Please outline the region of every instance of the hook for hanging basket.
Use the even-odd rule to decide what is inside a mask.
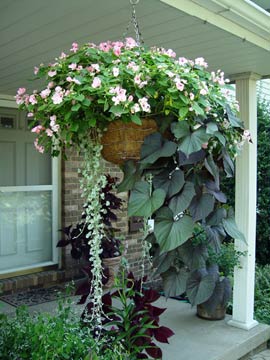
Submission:
[[[133,5],[137,5],[139,2],[139,0],[130,0],[130,3]]]

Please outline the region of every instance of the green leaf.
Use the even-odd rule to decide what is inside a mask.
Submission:
[[[109,111],[113,113],[115,115],[120,115],[124,113],[125,111],[122,106],[118,105],[114,106],[111,106],[111,107]]]
[[[212,122],[208,122],[210,123],[207,123],[206,128],[206,133],[209,134],[213,134],[218,131],[218,127],[216,123]]]
[[[140,181],[135,184],[134,188],[131,192],[128,205],[128,216],[140,216],[149,217],[158,209],[163,205],[166,195],[165,190],[161,189],[154,190],[150,196],[150,184],[144,181]]]
[[[189,111],[189,108],[187,107],[181,107],[179,110],[178,114],[180,119],[182,120],[183,118],[184,120]]]
[[[74,95],[74,99],[76,99],[78,101],[82,102],[85,98],[86,97],[82,94],[80,94],[75,96]]]
[[[243,124],[240,119],[236,116],[235,115],[232,111],[229,105],[227,105],[226,108],[227,115],[230,123],[233,127],[238,127],[243,129],[244,128]]]
[[[192,153],[195,152],[199,151],[204,143],[208,142],[210,135],[206,134],[206,130],[203,128],[201,128],[191,133],[183,138],[179,145],[179,149],[183,152],[188,156]]]
[[[194,197],[191,203],[189,208],[194,222],[204,219],[213,211],[214,207],[215,200],[213,196],[209,194],[205,193],[201,194]]]
[[[164,254],[154,257],[153,262],[154,267],[158,269],[155,272],[155,274],[160,274],[166,272],[169,268],[173,266],[174,261],[177,256],[177,252],[175,251],[169,251],[171,252],[162,253]]]
[[[203,303],[208,300],[211,296],[215,288],[216,284],[215,278],[212,274],[208,274],[202,277],[199,271],[194,271],[190,276],[187,281],[187,287],[186,289],[187,295],[192,306],[197,305]]]
[[[139,116],[135,114],[130,116],[132,117],[131,118],[132,122],[138,125],[142,125],[142,122]]]
[[[223,163],[224,169],[226,173],[227,177],[233,177],[234,175],[234,164],[228,153],[224,148],[222,152],[223,158]]]
[[[229,211],[228,213],[228,217],[223,219],[222,222],[225,230],[227,234],[231,236],[234,240],[235,239],[241,240],[246,243],[245,237],[243,233],[239,230],[234,217],[233,211]]]
[[[214,135],[219,141],[224,147],[226,144],[226,140],[224,136],[219,132],[215,132]]]
[[[215,181],[215,182],[219,189],[219,170],[217,166],[214,161],[212,154],[209,154],[205,160],[204,161],[205,166],[208,171],[213,177]]]
[[[163,139],[161,134],[159,133],[153,133],[145,138],[144,142],[141,148],[141,161],[139,161],[143,164],[152,164],[158,159],[162,157],[169,157],[173,155],[176,151],[177,147],[177,145],[173,142]]]
[[[137,168],[136,163],[132,160],[126,160],[123,166],[124,177],[121,183],[117,186],[117,190],[118,192],[122,192],[131,190],[134,186],[135,183],[140,180],[141,175],[141,171]]]
[[[70,130],[74,132],[76,132],[78,130],[79,126],[79,124],[77,123],[72,123],[70,127]]]
[[[181,122],[176,122],[172,123],[171,128],[172,133],[174,134],[177,139],[180,139],[189,135],[190,133],[190,127],[187,121],[179,121]]]
[[[80,103],[76,103],[78,104],[73,105],[71,109],[71,111],[76,112],[81,108],[81,104]]]
[[[196,113],[200,115],[205,115],[205,114],[204,110],[200,107],[198,103],[194,102],[192,105],[193,111],[194,109]]]
[[[184,184],[184,175],[182,171],[178,168],[177,169],[171,172],[167,169],[164,170],[160,173],[154,177],[153,182],[154,188],[162,188],[166,193],[168,198],[172,197],[174,195],[180,191]]]
[[[172,211],[174,216],[175,216],[180,213],[187,209],[190,204],[192,199],[195,195],[194,184],[190,182],[187,181],[184,185],[184,186],[180,194],[177,195],[172,198],[169,203],[169,207]]]
[[[157,242],[160,246],[161,252],[171,251],[181,245],[191,237],[193,232],[194,224],[190,216],[185,215],[179,219],[175,219],[171,210],[167,207],[163,207],[157,212],[155,220],[155,224],[154,233],[156,237]]]
[[[164,273],[161,274],[161,275],[163,282],[163,286],[166,297],[167,298],[171,296],[176,296],[180,295],[184,293],[186,289],[186,284],[188,276],[186,269],[182,268],[178,270],[174,268],[170,268],[169,270]]]
[[[178,253],[180,258],[183,262],[189,269],[190,270],[194,270],[199,269],[205,267],[206,261],[208,257],[208,252],[206,247],[205,244],[197,244],[195,245],[192,240],[188,240],[188,241],[178,248]]]
[[[88,107],[88,105],[89,107],[91,103],[90,99],[86,98],[82,101],[82,103],[83,105]]]

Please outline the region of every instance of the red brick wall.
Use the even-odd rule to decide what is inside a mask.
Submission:
[[[68,160],[63,161],[62,170],[62,226],[67,226],[75,223],[80,220],[83,206],[83,201],[80,190],[78,169],[82,163],[82,157],[75,153],[69,152],[66,153]],[[127,248],[127,252],[126,256],[130,265],[130,268],[138,277],[141,273],[142,265],[141,252],[141,232],[129,233],[127,210],[127,193],[122,193],[117,195],[123,199],[124,203],[122,210],[117,212],[118,220],[115,225],[116,228],[120,229],[121,233],[125,238],[123,246]],[[70,249],[68,248],[64,250],[63,265],[67,270],[73,269],[75,271],[79,266],[78,262],[72,259],[70,255]],[[114,177],[116,177],[121,181],[123,174],[118,166],[107,162],[105,162],[105,168],[107,173]]]

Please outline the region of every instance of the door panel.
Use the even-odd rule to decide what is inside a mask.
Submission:
[[[51,157],[46,154],[39,154],[35,149],[33,143],[35,136],[30,131],[25,129],[26,122],[22,114],[17,114],[13,116],[13,126],[0,127],[0,272],[15,271],[21,268],[29,268],[49,262],[54,260],[53,250],[52,207],[53,188],[52,181],[52,164]],[[4,112],[11,116],[10,112]]]

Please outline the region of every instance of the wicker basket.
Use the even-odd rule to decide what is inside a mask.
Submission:
[[[110,123],[107,129],[102,138],[101,142],[103,146],[102,155],[104,159],[115,164],[120,165],[126,160],[129,159],[137,160],[140,159],[140,152],[141,146],[145,137],[153,132],[157,131],[157,126],[155,120],[146,118],[148,119],[142,119],[142,125],[137,125],[133,123],[124,123],[120,120],[114,121]]]

